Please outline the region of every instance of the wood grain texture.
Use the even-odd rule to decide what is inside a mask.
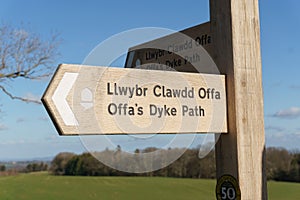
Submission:
[[[215,75],[162,71],[131,69],[75,65],[70,65],[64,64],[60,65],[42,99],[60,134],[65,135],[92,134],[145,134],[149,133],[153,134],[160,133],[201,133],[212,132],[227,133],[225,75]],[[70,83],[71,89],[62,95],[62,99],[59,99],[58,104],[54,96],[57,91],[67,89]],[[68,115],[68,110],[62,112],[59,104],[64,104],[65,101],[69,107],[72,113]],[[73,84],[66,79],[66,75],[75,74],[77,74]],[[70,121],[73,112],[75,119]],[[65,86],[61,84],[65,82]]]
[[[267,193],[265,167],[265,147],[264,124],[262,81],[261,54],[260,53],[260,34],[259,15],[258,0],[210,0],[210,9],[212,36],[214,39],[214,53],[213,57],[222,74],[226,74],[227,78],[228,112],[228,130],[229,134],[221,136],[216,146],[217,177],[219,177],[225,174],[230,174],[234,176],[238,179],[242,195],[241,199],[245,200],[251,199],[255,200],[260,199],[267,199]]]

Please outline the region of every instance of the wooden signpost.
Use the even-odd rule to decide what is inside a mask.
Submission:
[[[213,41],[211,34],[210,27],[210,21],[202,24],[159,38],[155,40],[151,41],[129,48],[126,60],[125,67],[128,68],[141,68],[145,69],[166,70],[173,70],[185,72],[198,72],[200,71],[197,66],[201,65],[201,72],[204,73],[209,73],[209,72],[204,64],[199,62],[201,62],[203,58],[201,55],[202,47],[209,53],[212,53],[213,49],[212,41]]]
[[[267,191],[265,169],[265,148],[263,106],[262,81],[260,45],[260,34],[258,0],[210,0],[210,22],[180,32],[188,35],[194,40],[176,41],[177,33],[166,37],[130,48],[125,67],[135,67],[155,63],[148,69],[167,69],[159,65],[170,67],[180,72],[176,72],[130,69],[121,69],[89,66],[61,65],[55,75],[42,99],[60,134],[65,135],[76,134],[171,133],[206,132],[228,132],[228,134],[222,134],[216,145],[216,163],[218,183],[216,189],[216,197],[223,200],[230,199],[256,200],[261,199],[267,199]],[[200,70],[193,68],[198,61],[196,54],[193,58],[189,47],[200,43],[213,59],[222,75],[214,75],[186,73],[181,71],[196,72]],[[157,44],[163,44],[161,48],[151,48]],[[184,49],[180,53],[176,48]],[[200,38],[206,38],[200,42]]]
[[[262,81],[261,66],[259,17],[258,0],[210,0],[210,23],[203,24],[195,27],[207,27],[203,29],[210,37],[209,48],[203,45],[213,59],[217,66],[220,74],[226,75],[228,120],[228,134],[222,134],[216,145],[216,159],[218,183],[216,190],[217,199],[267,199],[267,192],[265,168],[265,144],[264,129],[263,106]],[[162,43],[167,45],[173,43],[172,35],[145,43],[129,49],[129,52],[134,52],[134,61],[139,60],[138,64],[143,64],[147,66],[150,61],[154,67],[158,64],[162,64],[168,65],[167,61],[170,57],[163,56],[159,59],[152,59],[148,61],[146,58],[147,46]],[[189,63],[173,69],[180,71],[201,72],[204,66],[196,70],[190,66],[195,63]],[[203,35],[204,33],[193,27],[185,34]],[[133,63],[127,62],[126,67],[136,67]],[[178,36],[177,44],[184,43]],[[185,52],[191,55],[190,51]],[[232,184],[232,188],[227,186]],[[178,58],[176,54],[173,57]],[[205,72],[210,70],[204,69]]]
[[[265,150],[263,97],[262,88],[262,73],[260,47],[260,29],[258,0],[210,0],[210,9],[211,27],[214,49],[212,56],[222,74],[226,74],[228,121],[228,134],[222,134],[216,145],[216,157],[217,177],[220,178],[225,174],[229,174],[236,178],[239,184],[241,195],[241,199],[251,199],[256,200],[263,199],[267,199],[267,189],[265,167]]]
[[[212,132],[227,133],[226,93],[225,90],[225,76],[221,75],[216,75],[147,70],[114,68],[63,64],[59,66],[51,82],[42,99],[60,134],[62,135],[97,134],[130,134],[179,133],[203,133]]]

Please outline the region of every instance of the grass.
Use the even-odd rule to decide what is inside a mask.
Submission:
[[[77,177],[55,176],[51,176],[46,173],[34,173],[32,174],[24,174],[13,176],[0,177],[0,199],[3,200],[55,200],[59,199],[66,200],[93,200],[97,199],[104,200],[154,200],[152,199],[163,200],[170,199],[174,200],[215,199],[215,192],[214,192],[216,180],[164,178],[154,177],[152,178],[146,177]],[[269,199],[273,200],[282,199],[299,199],[300,193],[300,184],[269,182]]]
[[[268,182],[268,196],[270,200],[295,200],[300,199],[300,183],[295,183],[281,182],[277,182],[272,181]]]

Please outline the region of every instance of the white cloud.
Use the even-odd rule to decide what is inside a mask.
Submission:
[[[290,119],[294,119],[300,117],[300,108],[298,107],[292,107],[287,109],[281,110],[272,115],[274,117],[281,118]]]
[[[297,136],[300,136],[300,130],[299,132],[295,132],[296,137]]]
[[[0,124],[0,131],[7,130],[8,128],[6,125],[2,124]]]
[[[297,128],[294,133],[296,136],[300,137],[300,128]]]

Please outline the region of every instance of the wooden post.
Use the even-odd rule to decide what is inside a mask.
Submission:
[[[210,0],[210,10],[211,26],[214,48],[215,49],[213,57],[222,74],[227,75],[228,119],[228,134],[222,134],[216,145],[216,154],[217,176],[218,178],[225,174],[229,174],[235,177],[239,183],[241,194],[241,199],[245,200],[251,199],[255,200],[262,199],[267,199],[267,192],[265,168],[265,145],[264,128],[263,105],[262,81],[260,45],[260,29],[258,0]]]

